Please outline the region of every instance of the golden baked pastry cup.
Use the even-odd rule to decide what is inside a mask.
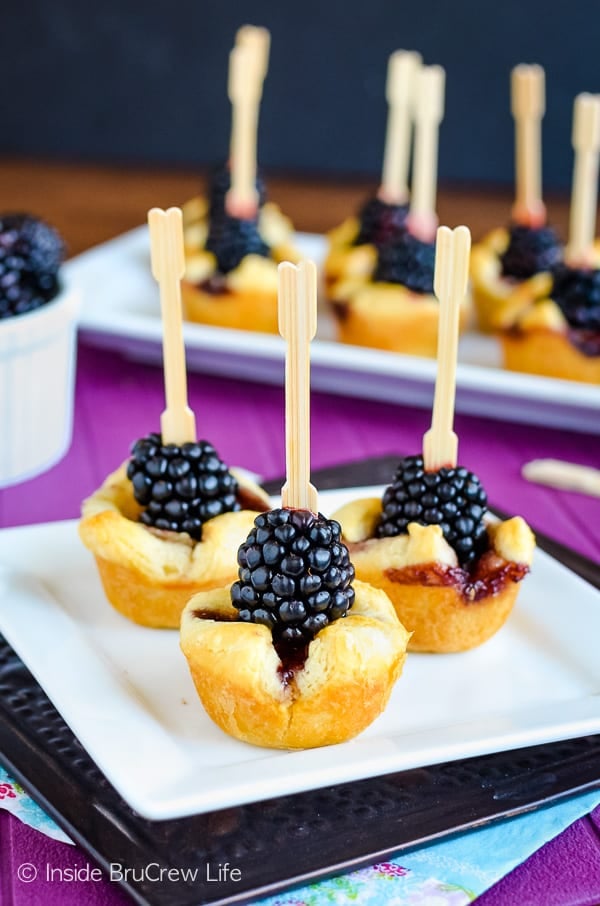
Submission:
[[[592,384],[600,384],[600,355],[586,355],[569,340],[569,326],[560,309],[552,299],[544,299],[532,305],[523,312],[514,325],[513,329],[502,332],[499,336],[502,348],[504,367],[509,370]]]
[[[519,582],[529,570],[535,545],[534,535],[522,518],[516,517],[500,523],[492,523],[487,527],[492,548],[481,557],[472,577],[458,566],[455,553],[446,542],[439,525],[423,526],[411,523],[406,534],[380,539],[375,537],[375,530],[382,508],[381,498],[367,498],[349,503],[331,516],[342,525],[343,536],[359,579],[385,591],[392,602],[400,620],[412,634],[408,650],[439,653],[464,651],[482,644],[500,629],[510,614],[519,590]]]
[[[271,250],[272,257],[268,258],[252,254],[246,256],[235,269],[225,275],[217,276],[216,256],[204,249],[208,231],[208,205],[203,199],[195,198],[183,205],[186,269],[182,285],[183,318],[190,321],[214,326],[278,334],[277,291],[277,264],[284,260],[295,262],[300,258],[292,243],[293,228],[291,223],[273,203],[267,203],[261,208],[259,219],[259,232]]]
[[[481,242],[474,245],[471,252],[470,267],[474,309],[479,329],[484,332],[494,332],[511,326],[521,311],[537,299],[546,297],[552,285],[552,278],[549,272],[541,272],[521,281],[502,278],[500,256],[508,246],[510,232],[505,228],[498,228],[487,235]]]
[[[186,606],[181,620],[181,645],[199,696],[209,716],[226,733],[245,742],[271,748],[292,749],[318,747],[343,742],[362,732],[385,708],[393,686],[403,668],[409,634],[400,623],[388,598],[382,591],[356,581],[354,585],[356,596],[354,604],[346,617],[333,622],[320,632],[310,644],[304,666],[289,674],[285,672],[267,627],[237,620],[237,612],[231,604],[229,586],[195,595]]]
[[[323,269],[325,285],[331,287],[338,282],[348,279],[364,282],[368,281],[372,275],[377,262],[377,248],[371,244],[363,244],[357,247],[353,243],[359,232],[359,220],[355,217],[349,217],[338,226],[327,233],[328,250]]]
[[[344,343],[427,357],[436,357],[439,316],[439,304],[434,295],[416,293],[399,284],[379,283],[358,284],[352,280],[336,285],[332,293],[332,306],[336,318],[338,339]],[[460,313],[460,329],[464,330],[468,325],[470,318],[470,301],[467,297]]]
[[[106,596],[115,609],[134,622],[152,628],[179,628],[183,607],[195,592],[220,586],[227,582],[233,582],[237,576],[237,550],[250,531],[257,513],[270,507],[269,500],[260,487],[232,469],[238,480],[240,501],[244,509],[215,517],[203,525],[202,538],[198,543],[185,533],[163,532],[147,528],[139,519],[141,508],[135,500],[131,483],[127,478],[125,464],[107,478],[101,487],[83,503],[79,534],[84,544],[94,555]]]

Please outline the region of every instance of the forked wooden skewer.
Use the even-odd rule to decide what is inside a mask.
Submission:
[[[545,77],[543,68],[538,65],[519,64],[511,72],[511,103],[512,113],[515,123],[515,168],[516,196],[512,211],[513,220],[517,223],[535,228],[542,226],[546,221],[546,210],[542,198],[541,159],[541,122],[545,112]]]
[[[593,262],[593,243],[595,232],[596,212],[598,185],[598,166],[600,146],[600,97],[591,94],[583,93],[575,97],[572,142],[575,152],[575,156],[569,226],[569,238],[565,254],[566,262],[572,266],[591,266]]]
[[[239,28],[237,32],[235,41],[236,45],[253,46],[257,59],[258,67],[258,71],[263,82],[267,74],[270,48],[270,34],[269,30],[263,27],[248,25],[244,25]]]
[[[264,40],[253,38],[249,41],[247,35],[230,53],[228,92],[232,107],[232,123],[230,156],[231,186],[226,196],[226,209],[231,216],[249,219],[256,216],[258,205],[258,194],[256,190],[256,170],[258,113],[266,65]]]
[[[554,459],[538,459],[525,464],[522,468],[522,474],[527,480],[560,489],[578,492],[592,496],[600,497],[600,469]]]
[[[288,262],[279,263],[279,331],[286,341],[285,391],[286,395],[286,481],[282,489],[282,506],[303,509],[318,513],[318,496],[315,488],[310,481],[310,342],[316,332],[316,309],[317,273],[315,264],[311,261],[302,261],[297,266]]]
[[[185,270],[182,213],[179,208],[172,207],[166,211],[156,208],[151,209],[148,214],[151,248],[151,265],[153,275],[159,284],[161,305],[163,336],[163,362],[166,400],[166,407],[161,416],[161,431],[163,443],[181,444],[196,441],[195,415],[188,406],[185,354],[182,330],[182,314],[180,282]]]
[[[442,225],[437,232],[434,284],[434,290],[440,305],[439,317],[437,371],[431,428],[423,436],[423,451],[424,467],[426,471],[435,471],[443,467],[453,467],[457,464],[458,438],[453,430],[460,306],[466,293],[468,277],[471,240],[470,231],[464,225],[452,230]]]
[[[399,50],[390,55],[388,66],[386,90],[386,96],[388,104],[388,114],[382,178],[378,196],[381,200],[391,204],[405,204],[409,199],[408,178],[414,97],[417,75],[421,65],[421,55],[415,52]]]
[[[428,66],[421,69],[417,77],[415,115],[414,168],[410,210],[408,220],[408,226],[411,232],[421,240],[429,242],[433,240],[438,221],[436,210],[438,140],[440,124],[444,111],[445,70],[441,66]]]

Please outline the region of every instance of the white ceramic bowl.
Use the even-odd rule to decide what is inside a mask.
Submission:
[[[76,318],[79,306],[79,293],[63,283],[63,289],[54,300],[32,312],[0,320],[0,488],[29,479],[51,467],[66,453],[71,442],[73,414],[76,352],[75,342]]]

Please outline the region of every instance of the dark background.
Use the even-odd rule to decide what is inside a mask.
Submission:
[[[544,123],[544,175],[546,188],[569,188],[572,166],[570,135],[573,97],[580,91],[600,91],[600,3],[577,0],[570,3],[539,0],[410,0],[350,0],[346,3],[308,0],[298,3],[269,0],[221,2],[106,0],[92,3],[81,0],[2,0],[0,20],[1,90],[0,155],[42,158],[202,166],[226,157],[230,110],[226,92],[228,54],[238,25],[248,23],[267,26],[272,32],[271,57],[260,118],[259,161],[264,169],[308,174],[377,175],[381,166],[386,110],[384,91],[387,57],[396,48],[419,49],[427,63],[441,63],[447,70],[446,114],[440,137],[440,178],[446,182],[511,183],[513,171],[513,135],[509,104],[509,70],[517,62],[538,62],[547,69],[547,111]]]

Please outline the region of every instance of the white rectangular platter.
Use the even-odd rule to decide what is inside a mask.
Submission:
[[[158,363],[162,360],[160,307],[157,287],[150,271],[148,234],[146,227],[140,227],[81,254],[65,264],[65,277],[81,290],[83,302],[79,325],[87,342],[109,348],[139,360]],[[504,371],[499,367],[500,353],[495,339],[471,332],[461,337],[457,381],[457,411],[495,418],[576,429],[590,433],[600,433],[600,387]],[[336,343],[334,320],[324,304],[320,304],[317,337],[311,347],[311,381],[313,388],[340,394],[431,408],[436,367],[434,360]],[[250,336],[246,331],[187,324],[184,328],[188,367],[195,370],[281,385],[283,380],[284,344],[280,337],[257,333]],[[322,235],[298,234],[296,244],[302,254],[322,264],[327,242]]]
[[[539,551],[531,575],[524,581],[517,605],[506,626],[480,649],[453,655],[410,654],[385,712],[356,741],[311,751],[283,752],[253,747],[225,736],[207,717],[197,697],[174,631],[156,631],[132,624],[113,610],[104,597],[92,558],[78,539],[76,522],[70,521],[0,531],[0,628],[102,771],[132,807],[150,819],[172,818],[459,758],[600,732],[600,593]],[[376,494],[380,489],[322,492],[321,509],[330,512],[354,496]]]

